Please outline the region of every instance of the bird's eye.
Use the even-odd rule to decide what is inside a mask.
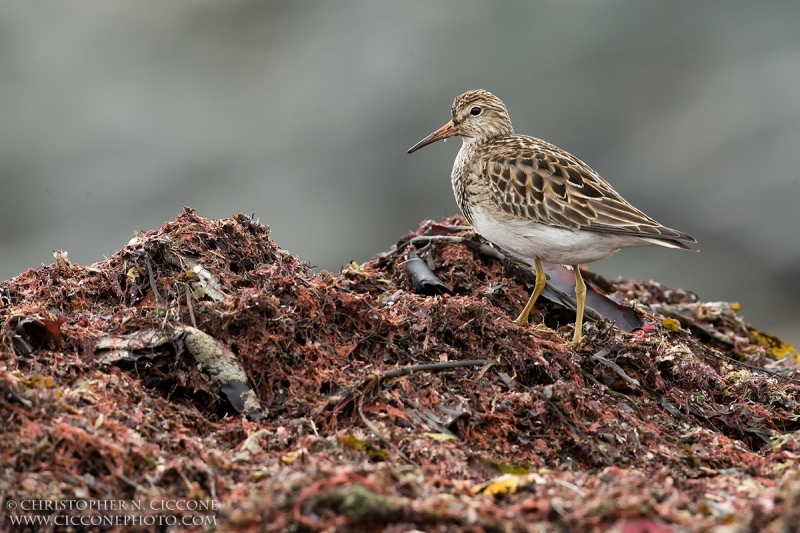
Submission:
[[[471,108],[470,114],[473,116],[477,116],[481,114],[483,110],[482,109],[481,107],[476,107],[478,106]]]

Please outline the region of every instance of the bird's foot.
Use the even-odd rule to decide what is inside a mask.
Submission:
[[[524,309],[520,314],[513,322],[519,326],[524,326],[529,325],[530,321],[530,315],[536,311],[532,310]]]
[[[575,329],[575,331],[572,339],[570,343],[569,344],[571,348],[576,348],[580,347],[582,340],[582,333],[581,328],[579,329]]]

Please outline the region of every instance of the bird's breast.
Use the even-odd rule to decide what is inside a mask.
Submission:
[[[454,163],[451,175],[451,182],[454,194],[458,207],[470,223],[474,224],[473,214],[475,205],[480,202],[480,197],[485,196],[481,194],[481,187],[483,182],[479,166],[479,162],[474,156],[471,149],[471,144],[465,142],[459,152]]]

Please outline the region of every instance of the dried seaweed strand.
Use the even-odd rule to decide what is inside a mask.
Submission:
[[[436,236],[426,236],[422,236],[414,237],[407,242],[406,245],[407,246],[414,244],[418,242],[424,242],[429,243],[432,241],[442,241],[456,243],[462,243],[466,240],[462,237],[442,235]],[[395,251],[395,253],[402,248],[398,247]]]
[[[608,387],[600,382],[591,374],[585,370],[581,369],[581,372],[586,379],[599,386],[605,388],[604,392],[614,397],[626,400],[626,401],[630,402],[631,407],[636,411],[640,418],[644,418],[644,414],[640,409],[633,398],[623,393],[609,389]]]
[[[358,341],[358,345],[370,339],[379,331],[382,324],[382,318],[380,313],[374,306],[364,299],[359,300],[365,304],[373,311],[373,315],[377,318],[377,323],[373,329],[364,337]]]
[[[637,380],[630,377],[617,363],[606,358],[606,355],[610,354],[610,350],[604,349],[591,356],[591,358],[614,370],[621,378],[634,388],[639,388],[642,384]]]
[[[185,289],[186,301],[191,321],[193,327],[197,328],[197,325],[195,317],[191,300],[192,296],[188,284],[183,285]]]
[[[368,420],[363,411],[363,403],[367,391],[375,388],[380,381],[375,374],[371,374],[363,384],[367,385],[367,388],[361,390],[357,407],[358,412],[363,422],[378,439],[386,446],[392,449],[404,460],[408,463],[418,468],[421,466],[411,459],[396,445],[383,435],[377,427]]]
[[[454,361],[410,366],[392,370],[384,373],[382,377],[383,380],[402,376],[406,376],[416,372],[422,372],[429,371],[433,372],[447,370],[453,368],[471,366],[476,366],[485,365],[491,363],[498,363],[495,361],[482,359],[480,360]]]
[[[145,252],[144,256],[148,272],[150,285],[159,304],[163,304],[164,300],[160,294],[157,288],[156,282],[150,259],[149,253]]]

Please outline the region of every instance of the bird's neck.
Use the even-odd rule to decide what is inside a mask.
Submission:
[[[490,137],[486,136],[482,137],[462,137],[462,150],[469,147],[474,146],[481,145],[491,141],[496,138],[502,136],[502,134],[497,135],[493,135]]]
[[[473,156],[475,149],[479,144],[475,138],[462,137],[463,142],[455,160],[451,175],[451,183],[456,201],[460,209],[469,222],[472,223],[472,215],[470,207],[471,203],[468,201],[469,195],[467,177],[473,160]]]

